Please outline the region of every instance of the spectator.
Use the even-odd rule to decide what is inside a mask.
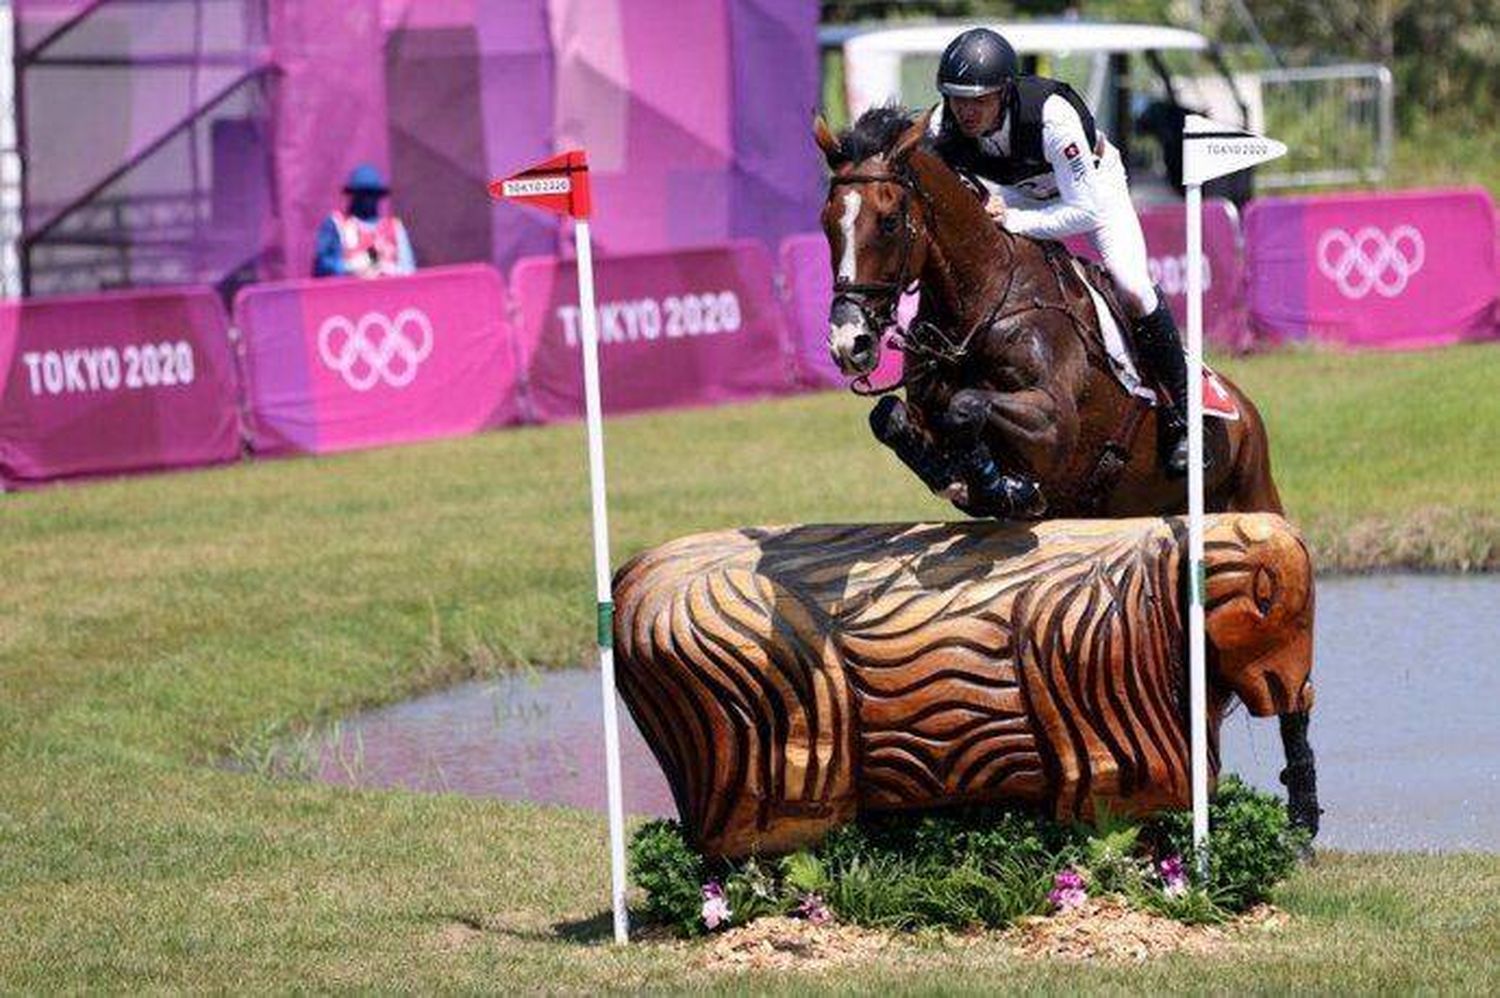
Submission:
[[[380,215],[379,202],[388,195],[389,189],[378,169],[372,165],[362,164],[351,172],[343,190],[348,197],[346,211],[332,211],[321,223],[317,233],[314,277],[353,276],[369,278],[413,273],[416,269],[414,255],[404,226],[398,218]]]

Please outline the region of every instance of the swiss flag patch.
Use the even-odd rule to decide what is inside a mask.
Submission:
[[[1070,160],[1075,159],[1080,155],[1079,145],[1075,142],[1069,144],[1064,151],[1065,158]]]

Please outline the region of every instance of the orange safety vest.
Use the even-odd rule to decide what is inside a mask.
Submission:
[[[333,211],[332,217],[340,237],[344,267],[347,274],[365,277],[394,275],[398,273],[400,220],[390,217],[382,217],[371,223],[340,211]]]

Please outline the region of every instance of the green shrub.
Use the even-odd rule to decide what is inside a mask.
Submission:
[[[729,870],[723,880],[723,891],[731,912],[731,925],[746,924],[762,916],[784,914],[792,901],[785,897],[772,871],[753,857]]]
[[[1305,833],[1290,826],[1283,803],[1276,795],[1257,790],[1231,774],[1221,778],[1209,808],[1210,832],[1208,842],[1211,861],[1206,889],[1215,902],[1233,911],[1241,911],[1270,897],[1273,887],[1291,873],[1308,841]],[[1191,813],[1173,812],[1155,818],[1148,834],[1157,841],[1159,854],[1176,852],[1189,859],[1191,868],[1192,844]]]
[[[1191,814],[1171,812],[1144,824],[1101,812],[1092,826],[1057,824],[1030,814],[978,808],[871,816],[834,830],[819,845],[772,862],[755,859],[707,864],[689,846],[675,821],[653,821],[641,827],[631,845],[632,877],[646,895],[640,914],[686,935],[702,934],[703,884],[711,877],[721,883],[733,926],[764,915],[794,913],[805,899],[818,895],[840,919],[856,924],[891,928],[1004,926],[1023,916],[1047,911],[1056,873],[1070,867],[1083,873],[1090,895],[1118,894],[1135,906],[1191,923],[1216,922],[1267,897],[1274,885],[1292,871],[1304,840],[1290,829],[1281,801],[1226,775],[1210,805],[1212,866],[1209,883],[1188,883],[1166,893],[1159,860],[1176,853],[1191,862]]]
[[[704,859],[688,844],[677,821],[658,819],[646,823],[633,836],[629,851],[630,873],[633,881],[646,895],[639,912],[648,921],[670,926],[683,935],[701,934],[705,928],[701,920],[702,888],[705,878]]]

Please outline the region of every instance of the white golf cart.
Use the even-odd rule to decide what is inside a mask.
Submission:
[[[1233,71],[1219,48],[1200,33],[1173,27],[1064,20],[988,24],[1009,40],[1021,58],[1022,70],[1070,82],[1094,110],[1098,123],[1125,155],[1135,197],[1146,202],[1180,196],[1180,137],[1184,114],[1193,112],[1281,139],[1292,148],[1292,156],[1256,171],[1254,186],[1269,189],[1375,181],[1382,177],[1389,163],[1393,130],[1391,73],[1384,67],[1364,64]],[[868,108],[892,102],[916,108],[937,103],[935,79],[939,57],[950,40],[973,23],[938,23],[896,26],[829,26],[822,29],[825,113],[835,122],[848,122]],[[1243,172],[1208,190],[1241,204],[1251,196],[1251,175]]]

